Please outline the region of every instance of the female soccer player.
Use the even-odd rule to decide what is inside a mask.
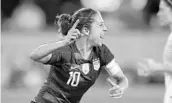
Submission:
[[[118,65],[115,61],[114,55],[110,51],[102,42],[104,37],[104,35],[107,30],[101,15],[98,11],[88,8],[84,8],[77,11],[71,16],[67,14],[63,14],[59,16],[57,23],[59,26],[59,31],[64,35],[65,35],[62,41],[43,45],[40,46],[33,51],[30,56],[35,61],[51,65],[50,73],[46,81],[32,103],[79,103],[83,95],[94,83],[98,77],[100,73],[101,69],[105,68],[108,72],[117,82],[116,83],[112,83],[114,87],[110,88],[110,96],[115,97],[121,97],[124,91],[128,86],[128,81],[126,77],[123,73]]]
[[[164,99],[164,103],[172,103],[172,0],[161,0],[160,5],[160,9],[158,14],[160,18],[161,24],[164,25],[169,25],[171,32],[169,36],[166,44],[164,50],[163,59],[163,63],[158,63],[156,62],[152,59],[147,60],[147,61],[146,65],[145,63],[139,63],[139,67],[142,71],[143,69],[143,74],[142,72],[139,74],[144,75],[146,75],[154,73],[163,73],[165,76],[165,85],[166,89]]]

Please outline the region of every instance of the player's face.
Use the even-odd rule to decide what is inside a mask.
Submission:
[[[104,38],[105,33],[107,30],[107,28],[104,23],[104,20],[103,20],[101,15],[99,11],[94,17],[94,20],[91,26],[90,34],[89,39],[89,41],[93,44],[91,45],[98,46],[96,45],[101,46]]]
[[[171,8],[167,6],[167,4],[163,1],[161,1],[160,5],[160,9],[158,13],[159,18],[161,26],[162,25],[167,25],[172,24],[172,12]]]

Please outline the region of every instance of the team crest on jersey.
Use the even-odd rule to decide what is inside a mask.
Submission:
[[[100,62],[99,58],[95,58],[97,59],[93,59],[93,64],[94,70],[99,70],[100,66]]]
[[[86,64],[82,64],[82,71],[85,75],[89,73],[90,70],[89,65],[88,63],[84,63]]]

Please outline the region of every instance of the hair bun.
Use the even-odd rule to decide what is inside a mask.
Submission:
[[[61,14],[60,16],[56,16],[55,23],[60,29],[60,30],[63,35],[67,35],[68,30],[70,29],[70,25],[72,20],[72,16],[69,14]]]
[[[56,16],[57,22],[57,23],[61,23],[66,22],[71,23],[72,17],[71,15],[67,14],[61,14],[60,16]]]

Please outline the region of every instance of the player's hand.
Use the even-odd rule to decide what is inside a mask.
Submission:
[[[110,97],[117,98],[121,98],[123,94],[124,91],[120,88],[118,87],[113,87],[109,89]]]
[[[112,82],[110,78],[108,78],[107,81],[111,84],[112,88],[109,89],[110,97],[117,98],[121,98],[124,92],[124,89],[120,88],[118,85],[113,82]]]
[[[143,61],[142,62],[138,62],[138,64],[137,71],[138,75],[143,76],[148,76],[152,74],[154,72],[159,68],[158,65],[159,67],[159,63],[158,63],[153,59],[143,59]]]
[[[80,33],[81,34],[79,30],[77,29],[76,28],[79,22],[80,22],[79,19],[77,20],[76,21],[73,25],[71,29],[69,30],[67,34],[64,38],[65,43],[69,44],[76,40],[76,39],[80,37]]]

